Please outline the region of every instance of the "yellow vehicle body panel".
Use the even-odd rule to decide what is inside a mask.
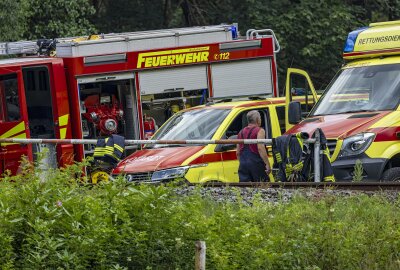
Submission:
[[[342,69],[346,69],[351,68],[369,66],[385,65],[394,64],[399,64],[400,62],[400,56],[390,56],[392,57],[378,58],[370,58],[359,60],[357,60],[350,62],[343,67]]]
[[[371,158],[382,158],[389,159],[396,155],[396,154],[400,153],[400,143],[397,141],[385,141],[381,142],[373,142],[365,152],[366,155]]]
[[[217,145],[206,145],[202,151],[200,151],[183,162],[181,166],[190,166],[185,176],[188,181],[192,183],[219,182],[239,182],[238,169],[239,165],[239,161],[235,158],[236,154],[236,149],[223,152],[215,152]],[[221,139],[233,121],[242,113],[254,110],[264,109],[269,111],[269,120],[270,130],[273,137],[281,136],[281,130],[276,112],[276,106],[284,106],[285,99],[282,98],[267,99],[272,100],[273,104],[268,104],[264,102],[259,102],[260,106],[256,103],[250,107],[248,101],[244,102],[231,102],[212,105],[214,107],[220,107],[233,106],[230,112],[215,133],[212,139]],[[190,164],[203,156],[211,156],[211,158],[216,160],[193,165]],[[273,160],[271,146],[266,146],[269,152],[269,160],[272,168]],[[270,177],[270,181],[274,181],[271,173]],[[198,109],[204,107],[199,105]]]

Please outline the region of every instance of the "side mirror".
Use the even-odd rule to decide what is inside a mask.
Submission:
[[[236,144],[218,144],[215,149],[215,152],[224,152],[228,151],[233,150],[236,148]],[[232,135],[234,136],[231,136],[227,139],[237,139],[237,135]]]
[[[288,116],[288,122],[293,125],[298,123],[301,121],[301,117],[302,113],[301,110],[301,106],[300,102],[296,101],[293,101],[289,103]]]

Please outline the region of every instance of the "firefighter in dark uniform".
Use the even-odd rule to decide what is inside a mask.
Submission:
[[[267,154],[266,148],[264,144],[237,144],[237,157],[240,163],[238,173],[240,182],[257,181],[255,182],[269,181],[269,176],[268,176],[271,171],[271,169]],[[238,135],[238,139],[266,139],[265,130],[259,126],[261,126],[261,117],[259,111],[254,110],[247,113],[248,126],[241,130]]]

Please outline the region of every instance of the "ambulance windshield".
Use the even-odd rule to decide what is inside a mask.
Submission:
[[[206,108],[202,109],[192,110],[176,114],[168,120],[152,138],[154,140],[207,140],[212,138],[217,129],[230,111],[226,109],[213,109]],[[149,145],[145,148],[158,148],[172,146],[170,145]],[[184,146],[184,144],[172,145],[175,146]]]
[[[389,65],[382,65],[358,67],[345,69],[340,72],[325,91],[321,99],[311,112],[310,116],[325,115],[370,111],[393,110],[398,106],[400,98],[400,64],[391,64]]]

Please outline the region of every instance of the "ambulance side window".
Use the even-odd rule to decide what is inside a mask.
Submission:
[[[270,116],[269,109],[266,108],[266,109],[259,110],[262,119],[262,123],[261,127],[265,130],[267,139],[271,139],[272,137],[272,131],[270,121]]]
[[[301,99],[301,103],[302,115],[304,117],[306,117],[311,110],[312,108],[315,103],[312,93],[306,78],[302,75],[294,73],[292,75],[291,73],[290,84],[291,97],[293,101],[294,100]]]
[[[276,109],[278,119],[281,132],[281,134],[284,134],[286,130],[285,121],[285,107],[283,106],[277,106]]]
[[[243,127],[247,125],[244,121],[243,116],[245,117],[245,113],[240,113],[233,121],[225,133],[225,138],[229,138],[238,134]]]
[[[225,134],[224,138],[228,138],[235,135],[238,135],[240,131],[241,130],[248,125],[247,119],[246,115],[250,110],[242,112],[233,120],[233,121],[230,125]],[[260,112],[262,122],[261,126],[266,132],[266,138],[271,138],[271,131],[270,118],[268,109],[261,109],[257,110]]]
[[[16,74],[0,76],[0,120],[7,122],[17,121],[21,119],[20,110],[19,98],[18,91],[18,82]]]

